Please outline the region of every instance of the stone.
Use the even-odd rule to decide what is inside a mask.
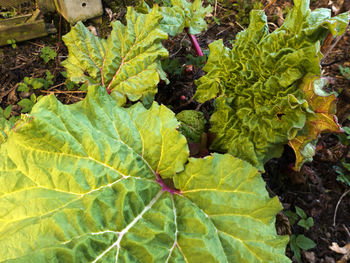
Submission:
[[[55,0],[56,7],[58,12],[62,14],[63,17],[70,23],[74,24],[79,21],[82,21],[102,15],[103,13],[102,3],[101,0]]]

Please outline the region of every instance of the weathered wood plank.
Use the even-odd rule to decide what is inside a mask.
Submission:
[[[48,31],[45,24],[44,20],[39,20],[37,21],[28,22],[26,23],[0,27],[0,46],[7,45],[7,40],[12,39],[13,39],[17,42],[19,42],[35,38],[46,36],[48,35]]]

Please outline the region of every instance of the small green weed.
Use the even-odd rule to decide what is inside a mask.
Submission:
[[[33,78],[25,77],[23,82],[21,83],[19,83],[17,90],[23,92],[29,92],[31,88],[32,89],[36,90],[37,89],[48,89],[53,83],[53,81],[52,81],[54,77],[49,70],[46,70],[46,77],[44,78]]]
[[[56,58],[57,54],[53,49],[48,46],[46,46],[41,49],[41,53],[40,57],[46,62],[44,63],[48,63],[50,60],[54,60]]]
[[[66,78],[65,84],[68,91],[73,90],[77,85],[77,84],[67,78],[67,73],[68,72],[64,71],[59,73],[61,74],[64,78]],[[87,90],[88,85],[89,84],[85,83],[83,84],[78,88],[81,90]]]
[[[5,19],[15,17],[17,15],[17,11],[14,7],[12,10],[13,11],[6,11],[0,12],[0,18],[4,18]]]
[[[22,107],[22,108],[21,112],[24,113],[30,112],[35,103],[39,101],[43,96],[41,95],[37,97],[36,96],[33,92],[30,97],[30,99],[25,98],[18,102],[18,105]]]
[[[5,119],[7,120],[12,124],[13,124],[21,117],[19,116],[11,116],[13,105],[9,105],[4,109],[3,110],[0,106],[0,121],[1,119]]]
[[[7,44],[12,46],[13,50],[14,49],[17,47],[16,42],[14,39],[8,39],[7,42]]]
[[[350,67],[345,67],[339,66],[339,69],[342,75],[349,80],[350,80]]]
[[[18,88],[17,86],[17,91],[24,92],[28,92],[32,90],[43,89],[48,89],[53,83],[53,79],[54,77],[49,70],[46,70],[46,77],[44,78],[33,78],[25,77],[22,83],[19,83]],[[25,113],[30,112],[35,103],[40,100],[43,96],[41,95],[37,97],[34,93],[32,93],[29,99],[25,98],[19,101],[18,105],[22,107],[21,113]]]
[[[313,241],[302,234],[297,235],[293,234],[294,235],[291,235],[290,243],[290,247],[292,251],[294,254],[294,256],[298,262],[301,262],[301,253],[300,255],[301,250],[306,250],[314,248],[316,245]],[[291,225],[294,225],[297,221],[297,225],[298,225],[308,230],[314,225],[314,222],[312,217],[307,217],[307,216],[304,211],[300,207],[296,206],[295,207],[296,212],[288,211],[284,212],[285,214],[289,219]]]

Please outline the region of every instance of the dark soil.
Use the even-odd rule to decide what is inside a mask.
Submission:
[[[307,230],[295,224],[291,225],[282,213],[278,215],[276,225],[280,234],[303,234],[311,239],[317,244],[315,248],[302,253],[302,262],[324,262],[331,263],[341,259],[341,255],[329,249],[333,241],[342,247],[350,242],[350,193],[343,196],[350,188],[337,180],[337,170],[343,169],[342,161],[350,160],[349,145],[343,145],[336,134],[323,134],[318,143],[318,150],[313,162],[305,164],[300,172],[293,172],[289,166],[294,162],[295,156],[287,146],[282,158],[271,160],[266,166],[264,177],[267,183],[267,188],[271,195],[277,195],[282,203],[285,210],[295,211],[295,206],[302,208],[308,216],[313,217],[314,226]],[[47,90],[35,90],[36,95],[46,95],[52,91],[62,102],[67,104],[76,102],[82,99],[86,93],[76,90],[67,91],[66,80],[61,74],[65,69],[59,64],[68,57],[67,50],[60,37],[69,30],[69,26],[57,16],[46,19],[53,20],[58,30],[58,34],[17,44],[17,49],[7,46],[0,49],[0,105],[3,109],[10,104],[14,105],[12,115],[16,116],[20,114],[21,107],[15,104],[23,98],[29,97],[31,93],[17,92],[17,84],[23,81],[24,77],[44,77],[47,69],[55,76],[53,85]],[[168,106],[177,113],[184,109],[201,109],[208,120],[213,108],[212,102],[208,102],[201,105],[191,99],[196,89],[194,81],[204,74],[201,64],[186,57],[189,53],[195,56],[189,40],[185,34],[181,34],[175,38],[171,38],[163,43],[170,52],[170,59],[179,59],[178,75],[168,71],[170,84],[160,83],[156,100]],[[338,119],[341,124],[350,127],[350,123],[348,119],[350,112],[350,81],[340,74],[339,66],[350,67],[350,28],[343,37],[325,47],[326,57],[322,60],[323,73],[330,81],[329,89],[338,93]],[[220,23],[209,22],[208,30],[197,37],[202,48],[206,50],[209,44],[215,40],[222,38],[225,44],[229,47],[236,34],[247,26],[248,10],[243,10],[232,4],[238,1],[228,0],[225,5],[217,2],[213,13]],[[276,28],[283,22],[284,10],[290,8],[292,2],[288,0],[280,0],[266,8],[271,31]],[[350,9],[350,0],[332,0],[311,1],[312,8],[324,7],[329,8],[336,14]],[[50,46],[57,52],[57,57],[46,65],[40,57],[41,47]],[[104,14],[102,25],[97,26],[98,32],[104,36],[110,31],[108,14]],[[121,17],[126,13],[124,8],[113,14],[113,20]],[[287,255],[293,259],[293,254],[288,246]],[[242,20],[235,20],[238,16]]]

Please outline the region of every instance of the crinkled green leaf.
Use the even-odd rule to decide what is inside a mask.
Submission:
[[[189,2],[186,0],[171,0],[171,5],[161,7],[160,12],[163,17],[161,23],[161,27],[168,35],[174,36],[182,32],[185,27],[189,29],[190,34],[198,34],[207,29],[207,24],[204,19],[206,15],[211,12],[212,8],[210,5],[203,7],[201,0],[194,0],[193,2]],[[143,0],[140,5],[136,8],[140,12],[147,13],[152,10],[148,6]]]
[[[125,103],[126,97],[132,101],[136,101],[140,99],[148,102],[153,100],[154,96],[157,91],[157,85],[160,79],[166,79],[165,74],[160,65],[160,59],[168,56],[168,51],[162,46],[161,41],[167,38],[167,34],[162,31],[160,27],[160,22],[163,18],[156,7],[151,10],[149,14],[140,14],[129,7],[126,16],[127,25],[123,25],[120,21],[112,22],[112,31],[107,40],[101,39],[91,34],[85,26],[80,22],[66,35],[63,38],[69,50],[69,57],[63,64],[67,70],[67,75],[69,79],[77,83],[86,82],[90,84],[98,84],[117,94],[114,97],[118,99],[119,105]]]
[[[204,19],[205,15],[211,12],[212,11],[212,7],[210,5],[204,8],[202,4],[201,0],[194,0],[193,3],[185,0],[172,0],[171,2],[173,6],[173,8],[175,8],[183,10],[184,14],[184,20],[182,28],[180,32],[179,33],[181,32],[183,28],[188,28],[191,35],[192,34],[198,34],[207,29],[207,25]],[[164,9],[163,12],[167,12]]]
[[[281,208],[277,198],[269,198],[263,181],[257,170],[247,163],[228,155],[216,155],[201,159],[189,159],[187,166],[188,150],[185,138],[176,130],[178,123],[173,113],[165,107],[154,103],[148,111],[139,103],[127,109],[118,107],[115,101],[101,87],[90,87],[87,97],[83,101],[73,105],[63,105],[52,95],[41,99],[34,107],[30,115],[9,136],[7,141],[0,147],[0,156],[7,160],[0,165],[0,262],[7,262],[226,262],[290,262],[284,253],[288,238],[276,235],[274,220],[276,214]],[[173,180],[178,190],[166,187],[158,175]]]
[[[184,110],[177,114],[176,117],[177,119],[180,123],[179,131],[191,142],[200,142],[202,134],[204,131],[205,123],[205,119],[203,113],[198,111],[192,110]]]
[[[280,156],[283,150],[283,145],[295,138],[299,131],[305,127],[306,121],[313,113],[313,108],[309,103],[300,84],[307,74],[321,75],[319,63],[322,56],[320,52],[320,41],[323,40],[329,30],[335,35],[343,33],[348,21],[348,14],[342,14],[335,18],[330,18],[330,11],[323,9],[310,12],[308,0],[295,0],[295,5],[282,26],[269,34],[265,13],[257,9],[251,12],[250,25],[248,29],[239,33],[231,50],[224,47],[222,41],[216,41],[210,45],[210,54],[207,63],[203,69],[208,73],[196,82],[198,87],[195,97],[200,103],[217,97],[216,102],[216,111],[211,117],[212,130],[217,136],[212,148],[216,150],[228,152],[247,161],[262,170],[265,162],[271,158]]]

